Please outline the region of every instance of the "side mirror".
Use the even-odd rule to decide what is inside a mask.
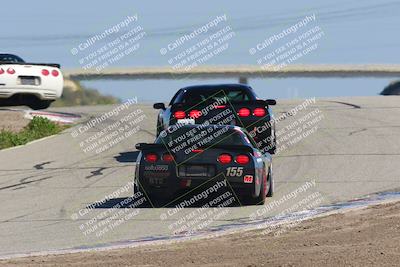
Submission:
[[[160,109],[165,110],[166,108],[164,103],[155,103],[153,106],[154,109]]]
[[[272,99],[268,99],[265,101],[267,105],[276,105],[276,100]]]
[[[138,150],[142,150],[145,144],[146,143],[139,143],[135,145],[135,148]]]

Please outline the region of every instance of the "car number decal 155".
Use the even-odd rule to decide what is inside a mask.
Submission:
[[[227,169],[226,176],[231,177],[239,177],[243,175],[243,167],[228,167]]]

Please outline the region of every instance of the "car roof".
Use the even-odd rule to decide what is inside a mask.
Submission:
[[[182,88],[182,90],[190,91],[193,90],[219,90],[240,89],[251,90],[253,89],[249,86],[245,84],[242,84],[236,83],[234,84],[214,84],[198,85],[190,86]]]

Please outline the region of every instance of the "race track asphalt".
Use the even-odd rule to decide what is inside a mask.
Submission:
[[[136,155],[134,145],[139,142],[153,142],[157,111],[152,109],[150,104],[136,104],[83,133],[79,133],[79,125],[69,129],[57,136],[16,148],[0,151],[0,257],[14,254],[88,247],[115,242],[172,235],[178,222],[196,209],[190,208],[172,214],[171,208],[141,208],[138,213],[127,216],[133,209],[109,209],[116,202],[108,201],[100,208],[88,210],[88,214],[80,215],[79,211],[125,186],[133,179]],[[276,125],[278,130],[287,129],[312,111],[319,117],[302,129],[303,133],[315,127],[308,135],[290,144],[291,137],[279,145],[287,147],[273,158],[276,185],[275,196],[267,200],[267,204],[284,199],[262,216],[274,216],[287,209],[296,210],[305,208],[295,204],[317,192],[319,198],[318,205],[347,201],[373,193],[400,189],[400,96],[377,96],[373,97],[321,98],[294,116],[288,116]],[[118,142],[105,152],[83,151],[81,143],[91,136],[117,123],[135,110],[141,110],[146,117],[139,123],[140,131]],[[250,216],[260,210],[259,206],[224,207],[224,213],[200,230],[205,230],[222,225],[239,223],[248,220]],[[96,106],[92,107],[59,108],[50,110],[81,114],[89,120],[113,110],[116,106]],[[97,236],[98,229],[92,233],[85,233],[97,216],[105,220],[118,213],[126,219],[113,224],[108,232]],[[278,100],[278,105],[273,109],[277,117],[284,114],[305,100]],[[121,199],[132,195],[132,189],[117,196]],[[314,181],[314,185],[299,193],[298,189]],[[116,216],[106,222],[110,225],[121,217]],[[292,192],[298,192],[295,198]]]

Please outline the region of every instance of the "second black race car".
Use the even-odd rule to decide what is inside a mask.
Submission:
[[[158,116],[157,125],[157,135],[163,130],[167,129],[170,125],[181,124],[201,124],[206,123],[224,125],[235,125],[244,128],[251,133],[259,148],[274,155],[276,148],[275,125],[273,118],[273,114],[270,106],[276,104],[276,101],[272,99],[263,100],[259,99],[251,87],[243,84],[222,84],[220,85],[202,85],[186,87],[179,90],[174,96],[167,107],[162,103],[155,103],[153,108],[161,110]]]
[[[247,131],[236,126],[224,125],[177,125],[168,127],[166,130],[162,131],[154,143],[140,143],[135,146],[140,152],[136,162],[135,185],[136,190],[143,192],[154,203],[167,203],[189,191],[209,181],[224,181],[225,185],[234,191],[241,203],[254,204],[264,204],[266,196],[271,197],[273,193],[274,185],[272,173],[272,159],[270,153],[262,154],[253,141]]]

